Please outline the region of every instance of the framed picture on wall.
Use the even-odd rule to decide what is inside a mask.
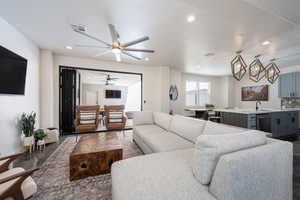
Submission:
[[[241,97],[242,101],[268,101],[269,95],[269,86],[267,85],[262,85],[258,86],[250,86],[242,87],[241,90]]]

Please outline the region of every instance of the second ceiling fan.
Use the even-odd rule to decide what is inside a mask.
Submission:
[[[98,54],[97,56],[100,56],[109,53],[114,53],[116,60],[116,61],[120,62],[121,60],[121,55],[125,55],[132,59],[136,60],[140,60],[143,59],[130,53],[131,52],[133,52],[154,53],[154,50],[143,49],[129,48],[130,47],[139,43],[149,40],[149,37],[147,36],[125,43],[121,43],[119,34],[116,30],[114,25],[110,24],[109,23],[109,28],[112,39],[112,43],[110,44],[89,34],[86,33],[86,27],[81,25],[71,25],[72,28],[75,32],[94,40],[103,44],[105,46],[85,45],[75,45],[78,47],[88,47],[95,48],[104,49],[108,50],[103,53]]]
[[[114,85],[114,83],[111,83],[114,81],[120,79],[118,78],[112,78],[110,74],[108,74],[106,78],[105,83],[106,86],[110,85]]]

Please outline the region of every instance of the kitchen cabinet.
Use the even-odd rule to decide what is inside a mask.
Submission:
[[[299,115],[298,111],[292,111],[288,112],[276,112],[271,114],[271,123],[272,129],[271,127],[272,136],[275,137],[279,137],[291,135],[296,134],[298,131]]]
[[[263,131],[272,133],[272,137],[277,138],[293,135],[298,133],[299,123],[299,111],[280,111],[266,112],[264,113],[260,112],[254,113],[243,113],[226,111],[219,111],[221,118],[221,123],[244,128],[261,130]]]
[[[245,114],[241,113],[225,112],[220,112],[221,122],[222,123],[234,126],[236,126],[251,129],[256,129],[256,114]]]
[[[293,73],[289,73],[280,75],[278,83],[278,90],[279,97],[300,97],[300,72],[297,72]]]
[[[295,95],[296,97],[300,97],[300,72],[296,72],[294,77],[295,77]]]

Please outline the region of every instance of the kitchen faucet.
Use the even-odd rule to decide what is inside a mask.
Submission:
[[[256,101],[256,111],[258,111],[259,107],[258,108],[258,104],[261,105],[261,101]]]

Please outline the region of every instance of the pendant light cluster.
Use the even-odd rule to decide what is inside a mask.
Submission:
[[[265,77],[271,84],[275,83],[278,78],[280,74],[280,71],[278,67],[275,63],[275,59],[272,59],[270,64],[268,64],[265,68],[259,58],[262,55],[258,55],[254,57],[256,58],[255,59],[249,66],[249,77],[251,81],[258,82],[261,80]],[[236,56],[231,62],[231,66],[232,74],[235,79],[239,81],[243,78],[247,71],[247,65],[241,55],[242,51],[238,51]]]

